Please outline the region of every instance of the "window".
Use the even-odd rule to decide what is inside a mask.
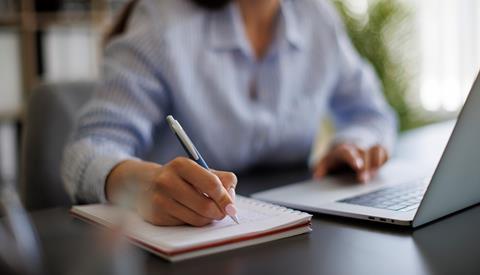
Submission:
[[[480,67],[480,11],[480,2],[476,0],[423,0],[411,2],[414,6],[420,48],[419,98],[422,107],[429,111],[438,112],[453,112],[458,110],[462,105]]]
[[[442,114],[454,113],[460,109],[480,68],[480,0],[396,0],[410,9],[413,28],[411,49],[401,49],[407,51],[413,62],[412,71],[415,77],[411,80],[412,96],[409,101],[429,113],[434,114]],[[359,16],[366,15],[369,5],[378,1],[391,1],[389,0],[339,0],[346,4],[353,13]],[[405,54],[399,51],[399,55]]]

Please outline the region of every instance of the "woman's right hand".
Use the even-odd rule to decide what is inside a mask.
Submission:
[[[138,190],[135,195],[135,205],[138,213],[147,221],[156,225],[176,225],[187,224],[195,226],[204,226],[215,220],[221,220],[226,216],[225,208],[234,201],[237,179],[234,173],[221,171],[207,170],[188,158],[179,157],[162,166],[155,163],[133,160],[124,161],[114,167],[107,178],[105,189],[107,200],[115,203],[119,193],[134,189]]]

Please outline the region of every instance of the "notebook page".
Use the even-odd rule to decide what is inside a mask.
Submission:
[[[127,233],[133,237],[139,240],[161,248],[163,250],[168,252],[190,247],[228,239],[256,234],[306,222],[311,219],[311,215],[301,212],[247,198],[241,196],[237,196],[236,203],[240,224],[237,224],[228,217],[220,221],[216,221],[211,224],[204,227],[180,226],[169,227],[161,226],[155,226],[144,221],[137,215],[133,213],[128,213],[127,221]],[[98,205],[75,206],[73,212],[87,217],[95,221],[107,226],[115,224],[116,211],[119,209],[113,206],[97,204]]]

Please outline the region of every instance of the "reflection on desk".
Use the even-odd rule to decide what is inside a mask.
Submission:
[[[413,232],[413,238],[415,246],[419,253],[427,268],[429,273],[434,274],[479,274],[480,264],[479,260],[480,250],[480,240],[479,236],[480,220],[480,205],[469,209],[465,210],[458,214],[453,215],[443,220],[421,228]]]

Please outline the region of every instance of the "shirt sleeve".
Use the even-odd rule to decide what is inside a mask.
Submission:
[[[155,66],[158,53],[161,49],[148,13],[148,9],[142,0],[135,9],[129,21],[127,32],[112,40],[105,50],[103,64],[103,77],[96,90],[93,97],[80,112],[71,138],[65,149],[62,164],[62,177],[67,191],[74,202],[105,202],[105,181],[112,168],[122,161],[139,157],[152,146],[152,131],[162,120],[166,113],[169,103],[169,98],[159,75],[159,71]]]
[[[333,139],[333,144],[344,143],[351,143],[364,148],[368,148],[374,145],[379,144],[386,148],[389,153],[392,153],[397,131],[397,121],[395,113],[386,101],[383,95],[381,85],[371,65],[365,60],[361,58],[354,48],[339,18],[335,26],[337,47],[338,73],[336,87],[331,96],[329,102],[330,107],[335,129],[335,135]]]

